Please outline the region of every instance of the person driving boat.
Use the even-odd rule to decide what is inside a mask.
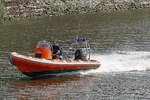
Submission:
[[[58,46],[56,40],[54,40],[52,44],[52,51],[53,55],[52,53],[52,59],[62,59],[62,50],[59,46],[59,44]]]

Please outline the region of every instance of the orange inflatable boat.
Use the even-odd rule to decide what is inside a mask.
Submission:
[[[12,52],[9,57],[11,64],[12,64],[18,67],[19,70],[24,74],[31,77],[36,77],[40,76],[53,74],[66,72],[70,72],[80,70],[95,69],[100,67],[100,62],[95,60],[69,60],[69,61],[61,59],[52,59],[52,54],[51,46],[47,43],[45,42],[44,44],[40,42],[37,47],[35,53],[34,57],[30,56],[26,56],[19,54],[15,52]]]

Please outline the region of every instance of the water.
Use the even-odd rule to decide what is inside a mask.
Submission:
[[[18,100],[22,99],[33,100],[96,100],[141,100],[150,99],[150,72],[150,63],[150,45],[150,9],[145,9],[143,10],[126,11],[122,12],[106,13],[97,14],[79,15],[62,16],[54,17],[46,17],[27,20],[10,22],[5,23],[0,25],[0,92],[0,100]],[[84,72],[72,73],[68,73],[56,76],[43,78],[35,79],[30,78],[20,73],[18,69],[10,64],[8,59],[9,53],[15,51],[23,54],[32,55],[35,50],[36,44],[39,40],[46,40],[51,41],[55,39],[59,39],[58,43],[63,47],[64,51],[69,51],[68,47],[74,40],[77,35],[88,38],[91,45],[92,51],[91,59],[95,59],[100,61],[103,65],[98,69]]]

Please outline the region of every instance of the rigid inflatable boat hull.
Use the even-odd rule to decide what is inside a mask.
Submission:
[[[16,65],[21,72],[26,75],[32,77],[43,76],[43,75],[60,73],[76,71],[81,70],[95,69],[100,67],[100,62],[98,61],[73,61],[57,60],[51,60],[35,58],[34,57],[21,55],[17,53],[13,52],[12,54],[11,52],[9,59],[10,57],[10,62],[14,65]]]

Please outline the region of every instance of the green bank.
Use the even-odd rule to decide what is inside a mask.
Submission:
[[[148,0],[1,0],[0,3],[0,17],[3,18],[5,17],[10,18],[16,18],[21,17],[25,18],[35,16],[56,16],[72,14],[80,14],[87,13],[111,12],[118,11],[131,10],[138,9],[149,8],[150,6],[150,1]]]

